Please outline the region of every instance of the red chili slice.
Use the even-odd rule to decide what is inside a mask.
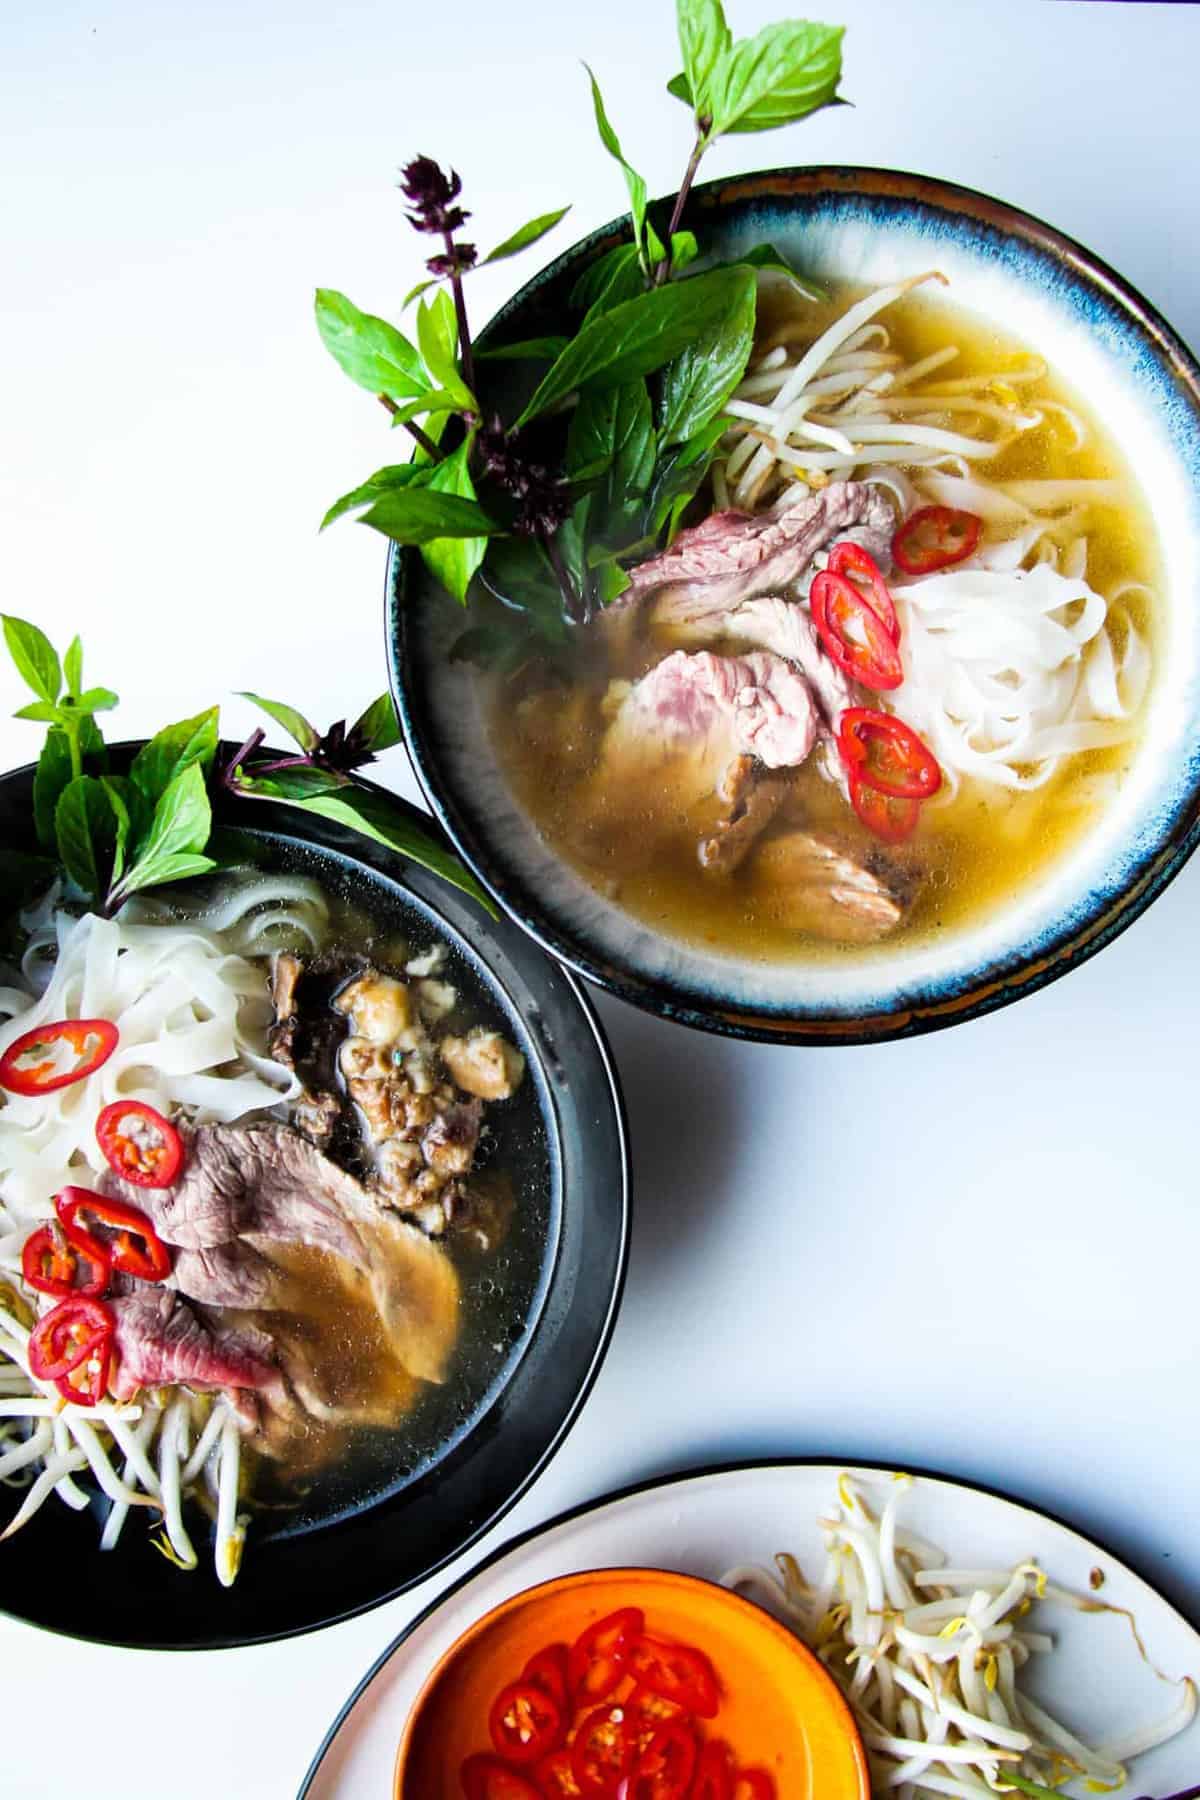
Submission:
[[[914,575],[927,574],[963,561],[976,550],[981,534],[982,519],[969,512],[942,506],[929,506],[915,511],[904,523],[893,537],[892,554],[897,564],[907,573]]]
[[[95,1406],[107,1389],[115,1320],[109,1308],[97,1299],[77,1295],[62,1301],[40,1319],[29,1337],[29,1368],[38,1379],[52,1381],[64,1398],[85,1406]]]
[[[627,1800],[682,1800],[688,1793],[697,1760],[697,1745],[691,1730],[681,1722],[674,1722],[659,1729],[638,1756],[628,1785]]]
[[[645,1620],[641,1608],[631,1607],[618,1610],[596,1622],[582,1633],[571,1648],[568,1660],[568,1678],[571,1691],[579,1699],[592,1701],[604,1698],[617,1686],[626,1670],[630,1650],[644,1629]]]
[[[533,1777],[542,1800],[578,1800],[581,1792],[573,1774],[571,1752],[568,1748],[563,1747],[554,1751],[533,1769]]]
[[[18,1095],[36,1095],[54,1092],[89,1076],[102,1066],[112,1054],[118,1042],[117,1028],[107,1019],[54,1021],[31,1029],[14,1040],[0,1057],[0,1086]],[[58,1053],[64,1045],[74,1054],[75,1061],[64,1070]]]
[[[839,747],[850,773],[860,781],[897,798],[927,799],[939,790],[942,780],[940,768],[933,754],[913,730],[898,717],[866,708],[850,708],[842,713],[839,724]]]
[[[131,1184],[149,1188],[165,1188],[171,1186],[179,1173],[184,1153],[183,1139],[173,1125],[153,1107],[135,1100],[122,1100],[110,1104],[100,1112],[95,1128],[96,1141],[106,1160],[117,1175]]]
[[[569,1692],[568,1665],[569,1647],[564,1643],[557,1643],[545,1647],[531,1658],[526,1665],[521,1680],[532,1684],[551,1696],[565,1714],[568,1708]]]
[[[916,799],[890,796],[851,774],[849,781],[850,800],[856,815],[871,832],[885,842],[896,844],[907,841],[913,834],[918,823],[921,803]]]
[[[509,1685],[497,1696],[489,1715],[489,1731],[495,1750],[509,1762],[522,1765],[537,1762],[559,1746],[566,1734],[564,1710],[553,1697],[531,1681],[522,1680]]]
[[[635,1749],[624,1709],[619,1703],[598,1708],[586,1715],[579,1726],[571,1748],[572,1771],[582,1795],[597,1800],[610,1800],[623,1777],[629,1773]]]
[[[644,1748],[657,1731],[666,1725],[677,1722],[686,1722],[688,1715],[681,1706],[645,1686],[637,1685],[623,1703],[629,1716],[630,1727],[639,1751]]]
[[[729,1747],[721,1739],[712,1739],[703,1747],[689,1800],[733,1800],[734,1784],[734,1768]]]
[[[644,1636],[632,1647],[629,1658],[629,1669],[638,1683],[701,1718],[715,1718],[719,1708],[719,1689],[713,1665],[703,1653],[688,1646]]]
[[[876,562],[862,546],[849,539],[833,546],[829,553],[827,566],[830,571],[851,581],[877,614],[895,644],[899,642],[900,628],[892,595]]]
[[[86,1247],[86,1243],[99,1242],[109,1259],[112,1269],[130,1274],[148,1282],[161,1282],[171,1273],[171,1252],[159,1237],[148,1217],[136,1207],[80,1187],[67,1187],[55,1196],[54,1204],[69,1241]],[[112,1233],[112,1237],[96,1238],[88,1232],[84,1215],[89,1215],[96,1225]]]
[[[813,578],[810,595],[812,619],[827,651],[838,667],[870,689],[883,692],[901,686],[903,670],[896,642],[873,604],[847,577],[826,569]]]
[[[776,1800],[776,1788],[773,1778],[764,1770],[753,1768],[738,1771],[735,1778],[734,1791],[734,1800]]]
[[[460,1779],[467,1800],[543,1800],[537,1787],[519,1770],[490,1754],[478,1754],[468,1757],[461,1766]]]
[[[36,1291],[58,1297],[72,1296],[97,1297],[106,1291],[111,1275],[111,1267],[106,1251],[80,1230],[70,1241],[60,1222],[56,1221],[39,1227],[27,1238],[22,1250],[22,1276],[27,1285]],[[81,1260],[87,1263],[90,1272],[85,1278],[81,1278]]]

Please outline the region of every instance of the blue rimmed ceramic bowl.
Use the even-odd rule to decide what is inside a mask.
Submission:
[[[873,958],[779,963],[713,951],[658,932],[594,890],[553,851],[514,797],[489,743],[483,681],[469,665],[448,660],[464,621],[411,554],[392,554],[385,609],[391,677],[410,753],[431,805],[468,863],[504,908],[548,950],[586,976],[646,1010],[709,1030],[772,1042],[868,1042],[937,1029],[1009,1003],[1071,970],[1131,924],[1180,868],[1200,836],[1200,367],[1150,304],[1090,253],[1042,222],[973,191],[924,177],[865,168],[775,170],[696,189],[683,222],[696,231],[706,256],[730,258],[767,239],[813,277],[880,286],[934,265],[949,277],[952,302],[1031,344],[1073,389],[1091,398],[1140,480],[1158,532],[1165,587],[1159,673],[1141,746],[1116,800],[1070,851],[983,920]],[[569,290],[583,269],[626,235],[620,222],[591,235],[542,272],[493,321],[488,334],[500,342],[561,330]]]

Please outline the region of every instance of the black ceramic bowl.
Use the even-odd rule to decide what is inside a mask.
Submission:
[[[1053,228],[992,198],[931,178],[871,168],[779,169],[715,182],[694,189],[683,222],[697,233],[703,257],[733,258],[766,239],[816,280],[877,287],[935,267],[950,278],[947,300],[1023,338],[1103,413],[1151,503],[1163,564],[1163,616],[1156,677],[1141,742],[1116,800],[1054,865],[978,919],[859,955],[781,961],[712,948],[699,934],[686,942],[586,883],[541,834],[512,790],[492,747],[486,690],[473,666],[448,655],[464,617],[427,576],[415,553],[392,554],[386,609],[391,676],[410,754],[431,806],[466,860],[502,906],[556,956],[636,1006],[703,1029],[776,1043],[866,1043],[942,1028],[1013,1002],[1081,964],[1133,921],[1181,867],[1200,838],[1200,370],[1165,321],[1111,269]],[[484,341],[500,345],[558,332],[575,319],[568,297],[581,272],[628,235],[628,221],[617,221],[577,244],[527,283],[489,326]],[[542,367],[500,361],[495,401],[518,410]]]
[[[312,872],[331,890],[411,927],[415,940],[439,937],[470,967],[487,1004],[528,1057],[530,1105],[537,1109],[536,1148],[511,1145],[520,1186],[522,1155],[535,1156],[546,1220],[545,1250],[527,1318],[499,1380],[427,1465],[384,1475],[370,1498],[331,1520],[258,1517],[252,1525],[240,1574],[232,1589],[222,1589],[204,1557],[191,1575],[173,1568],[130,1520],[115,1552],[97,1549],[105,1503],[78,1515],[52,1499],[13,1540],[0,1545],[0,1599],[6,1611],[31,1623],[90,1640],[147,1648],[216,1648],[276,1639],[345,1619],[396,1595],[431,1574],[490,1528],[528,1487],[561,1443],[590,1389],[607,1348],[624,1279],[629,1229],[629,1169],[621,1095],[601,1029],[577,982],[508,920],[492,920],[479,905],[424,870],[332,823],[282,807],[229,799],[218,803],[218,824],[236,833],[250,861]],[[0,776],[0,841],[9,849],[31,848],[31,767]],[[429,825],[408,803],[388,795],[399,812]]]

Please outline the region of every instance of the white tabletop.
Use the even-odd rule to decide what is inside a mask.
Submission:
[[[229,736],[252,722],[235,686],[282,696],[323,722],[356,711],[383,685],[382,541],[349,522],[317,537],[324,505],[394,453],[381,413],[340,377],[315,338],[310,290],[335,284],[371,311],[392,312],[421,269],[393,182],[395,165],[420,150],[456,164],[485,246],[531,215],[573,199],[561,244],[621,210],[620,175],[594,142],[579,56],[593,61],[628,149],[659,192],[675,183],[687,150],[685,115],[661,91],[676,62],[669,0],[614,0],[589,9],[524,0],[205,0],[44,0],[1,8],[0,603],[65,640],[82,629],[92,678],[118,688],[125,736],[222,699]],[[813,1051],[742,1046],[683,1032],[601,999],[628,1098],[636,1160],[636,1226],[625,1306],[601,1378],[564,1450],[494,1539],[640,1476],[720,1459],[793,1452],[925,1464],[1004,1487],[1097,1533],[1200,1614],[1196,1153],[1200,868],[1191,868],[1115,946],[1058,985],[999,1015],[909,1044]],[[739,138],[712,153],[710,174],[794,161],[892,165],[946,176],[1028,207],[1092,246],[1200,342],[1200,255],[1195,234],[1200,8],[1037,0],[829,0],[848,27],[845,91],[856,103],[767,138]],[[346,1626],[266,1649],[177,1658],[73,1646],[16,1623],[0,1623],[6,1719],[0,1790],[15,1797],[164,1793],[181,1800],[292,1793],[328,1721],[364,1667],[437,1588],[437,1582]],[[479,321],[534,269],[538,254],[479,276],[471,295]],[[35,727],[0,721],[0,767],[35,753]],[[765,0],[730,0],[742,31],[784,11]],[[398,750],[383,778],[416,793]],[[0,706],[21,704],[15,678],[0,668]]]

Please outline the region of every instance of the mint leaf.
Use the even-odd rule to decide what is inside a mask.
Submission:
[[[569,205],[537,217],[521,227],[486,256],[480,265],[489,264],[515,255],[544,236],[557,225],[569,210]]]
[[[25,683],[40,700],[52,704],[58,699],[62,684],[62,673],[58,656],[46,635],[34,624],[9,615],[2,615],[4,638],[13,662]]]
[[[732,39],[720,0],[677,0],[677,25],[686,85],[686,97],[698,116],[711,116],[709,88],[714,72],[731,48]]]
[[[64,730],[51,729],[47,734],[35,772],[33,784],[33,811],[38,842],[52,850],[56,845],[55,813],[60,796],[72,777],[72,762],[68,737]]]
[[[342,496],[329,508],[321,522],[320,531],[348,512],[370,503],[395,489],[416,485],[428,484],[432,471],[431,465],[425,464],[409,463],[384,467],[377,471],[358,487]]]
[[[220,710],[215,707],[162,729],[138,751],[130,767],[130,779],[133,785],[152,805],[157,803],[171,783],[190,765],[197,764],[205,774],[211,765],[217,748]]]
[[[647,183],[629,164],[608,118],[599,86],[590,67],[584,63],[590,82],[597,130],[605,147],[622,168],[630,201],[635,243],[639,256],[643,255],[644,226],[647,202]]]
[[[353,733],[357,733],[372,753],[377,753],[399,744],[402,736],[394,702],[390,693],[383,693],[363,713],[352,728]]]
[[[266,713],[287,732],[305,753],[313,752],[320,740],[320,735],[316,729],[299,711],[284,703],[271,700],[250,691],[241,690],[238,697],[246,698]]]
[[[743,284],[733,306],[705,332],[697,335],[663,371],[659,407],[661,441],[665,447],[689,439],[723,409],[743,376],[753,348],[756,312],[756,283],[751,275]]]
[[[517,421],[519,427],[575,391],[594,381],[614,385],[646,376],[680,355],[695,338],[714,331],[725,317],[746,304],[745,295],[754,291],[754,271],[735,268],[715,271],[650,290],[586,320],[573,342],[548,372]]]
[[[55,836],[59,859],[69,877],[81,891],[99,904],[108,892],[118,838],[118,824],[110,796],[101,780],[83,774],[69,781],[60,794],[55,811]]]
[[[456,494],[431,491],[428,487],[411,487],[382,495],[361,518],[360,522],[403,544],[422,545],[439,538],[452,537],[470,538],[491,536],[497,528],[477,502]]]
[[[446,289],[439,289],[431,301],[421,301],[417,313],[417,332],[419,349],[434,385],[451,400],[451,410],[476,410],[476,400],[460,375],[457,362],[458,326],[454,300]]]
[[[475,535],[436,537],[423,543],[421,547],[422,558],[432,574],[461,604],[465,602],[470,583],[486,552],[488,532],[481,532]],[[427,491],[448,496],[459,496],[472,503],[477,499],[469,468],[469,456],[473,433],[452,453],[435,466]]]
[[[737,42],[711,73],[708,97],[712,120],[710,135],[771,129],[799,119],[834,100],[841,73],[842,28],[804,21],[790,21],[766,27],[753,38]]]
[[[315,300],[316,323],[323,342],[345,374],[367,391],[400,402],[421,394],[430,387],[416,349],[398,330],[379,317],[361,312],[347,297],[334,290],[317,289]]]

